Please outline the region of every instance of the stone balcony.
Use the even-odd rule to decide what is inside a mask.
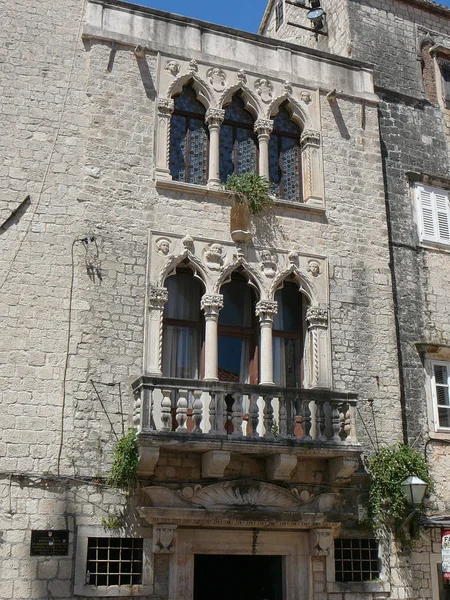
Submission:
[[[134,424],[139,433],[140,465],[139,471],[142,476],[152,476],[162,449],[178,452],[202,454],[202,476],[206,478],[222,478],[232,453],[267,457],[267,478],[275,480],[288,480],[297,463],[298,458],[321,458],[327,461],[330,481],[349,479],[357,467],[361,450],[356,436],[356,394],[322,389],[301,389],[236,383],[143,376],[133,383],[135,398]]]

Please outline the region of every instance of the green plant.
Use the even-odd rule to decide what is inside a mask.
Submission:
[[[105,531],[114,530],[120,528],[123,522],[123,514],[120,512],[110,513],[107,517],[101,517],[101,523]]]
[[[411,512],[401,488],[401,483],[409,476],[414,475],[420,478],[428,484],[428,489],[432,492],[433,484],[424,457],[407,445],[394,445],[380,449],[367,463],[367,468],[371,476],[371,482],[369,492],[369,509],[368,514],[370,523],[374,529],[378,529],[393,522],[395,527],[396,534],[403,543],[407,542],[406,534],[402,527],[404,521]],[[411,520],[410,537],[415,538],[418,533],[418,522],[421,513],[419,509]]]
[[[263,177],[251,171],[239,175],[233,174],[229,176],[224,188],[235,194],[237,202],[242,204],[246,204],[252,214],[256,214],[268,208],[272,203],[270,196],[270,183]]]
[[[121,438],[117,443],[113,452],[113,463],[108,475],[106,482],[110,486],[118,488],[129,493],[135,489],[137,484],[137,470],[139,457],[136,436],[136,431],[133,429],[129,429],[128,433]]]

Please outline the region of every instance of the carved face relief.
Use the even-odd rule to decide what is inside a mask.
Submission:
[[[187,235],[181,240],[184,248],[192,253],[196,252],[195,251],[194,246],[194,241],[192,237],[188,235]]]
[[[192,59],[189,63],[189,70],[191,74],[192,74],[198,71],[198,64],[196,60],[194,59]]]
[[[310,272],[313,277],[318,277],[320,273],[321,274],[320,264],[316,261],[315,260],[311,260],[308,264],[308,272]]]
[[[238,81],[245,84],[247,80],[247,77],[245,71],[241,69],[242,70],[239,70],[237,75]]]
[[[214,90],[218,92],[222,91],[225,87],[226,82],[226,78],[225,74],[221,69],[217,68],[212,68],[207,71],[207,75],[209,83],[210,83]]]
[[[223,249],[221,245],[217,243],[214,243],[209,246],[209,248],[205,249],[204,255],[205,261],[208,267],[213,270],[219,270],[223,263],[223,256],[222,258]]]
[[[175,61],[169,61],[166,66],[165,68],[166,72],[167,72],[174,77],[176,77],[180,71],[180,67],[178,63]]]
[[[276,262],[273,256],[269,250],[262,250],[260,254],[261,266],[262,272],[268,277],[274,277],[276,272]]]
[[[273,91],[273,87],[271,83],[266,79],[258,79],[255,83],[255,88],[258,94],[261,98],[263,102],[267,103],[272,100]]]
[[[301,100],[306,104],[309,104],[312,100],[311,94],[309,92],[305,91],[303,91],[300,96]]]
[[[170,250],[170,241],[166,238],[158,238],[160,239],[156,240],[156,245],[158,254],[167,256],[169,254]]]
[[[298,252],[294,250],[292,250],[288,255],[288,259],[291,264],[298,264]]]

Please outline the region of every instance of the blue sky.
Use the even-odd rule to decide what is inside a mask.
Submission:
[[[201,19],[207,21],[252,32],[257,32],[268,0],[184,0],[134,0],[134,3],[182,15]],[[450,0],[440,0],[440,4],[450,6]]]

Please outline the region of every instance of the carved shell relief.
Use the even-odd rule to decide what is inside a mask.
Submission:
[[[176,273],[176,269],[181,263],[191,269],[194,276],[203,281],[205,294],[220,294],[221,287],[229,281],[233,272],[238,269],[257,291],[260,301],[273,301],[275,293],[287,279],[298,283],[300,291],[306,294],[310,301],[310,306],[328,307],[328,275],[326,258],[304,254],[296,248],[279,249],[266,247],[256,247],[250,244],[234,243],[230,240],[215,240],[195,237],[190,235],[179,235],[163,232],[152,232],[150,240],[149,273],[149,289],[164,289],[166,279]]]

